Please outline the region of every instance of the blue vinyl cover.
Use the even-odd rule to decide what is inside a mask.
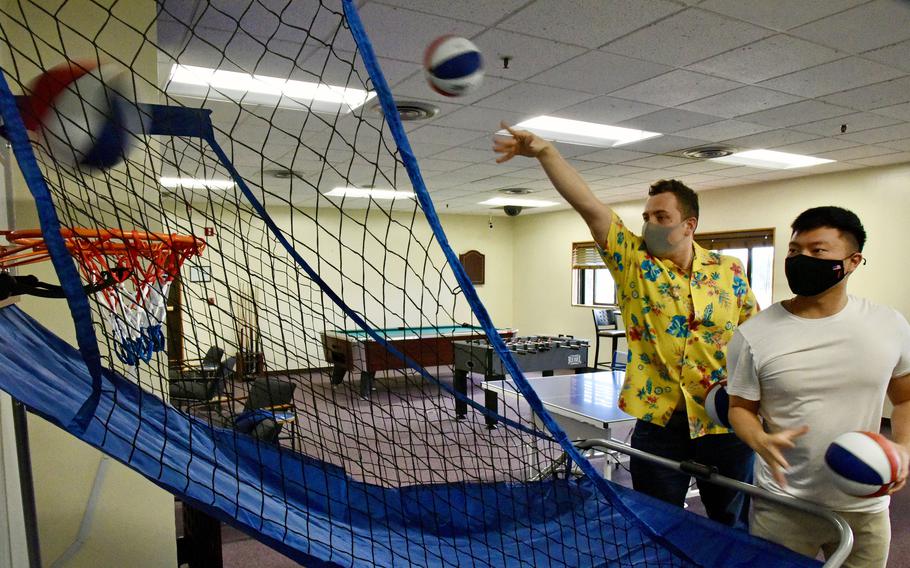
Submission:
[[[102,370],[102,393],[96,413],[84,431],[71,420],[92,390],[92,378],[79,352],[15,306],[0,309],[0,387],[37,414],[121,462],[196,507],[239,528],[307,566],[603,566],[643,564],[658,557],[669,565],[801,567],[820,563],[615,485],[618,498],[670,543],[683,550],[695,564],[677,558],[643,534],[589,481],[558,480],[526,484],[449,484],[388,488],[366,484],[347,477],[342,469],[230,431],[214,428],[177,410],[109,369]],[[614,550],[600,541],[637,544],[618,548],[617,557],[594,556],[591,551]]]

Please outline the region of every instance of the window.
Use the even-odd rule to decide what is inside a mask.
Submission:
[[[737,257],[746,269],[746,275],[760,307],[766,308],[772,304],[773,244],[773,229],[754,230],[733,232],[696,234],[695,239],[698,244],[706,249],[718,251],[723,254]]]
[[[585,242],[581,243],[573,243],[572,254],[573,281],[572,290],[572,305],[616,305],[616,286],[612,276],[603,261],[594,242]]]

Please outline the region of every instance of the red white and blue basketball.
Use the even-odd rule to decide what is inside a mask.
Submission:
[[[131,93],[131,86],[126,70],[116,65],[98,65],[93,62],[73,62],[54,67],[41,75],[32,83],[23,116],[27,128],[37,131],[42,144],[56,162],[91,170],[107,169],[124,160],[135,140],[139,125],[139,114]]]
[[[705,408],[708,415],[713,421],[728,428],[731,427],[729,420],[729,396],[726,389],[727,380],[722,380],[711,385],[708,389],[705,396]]]
[[[425,53],[424,62],[426,77],[429,84],[434,91],[445,96],[455,97],[464,95],[474,90],[481,84],[483,77],[483,61],[481,53],[472,42],[464,38],[450,35],[446,35],[438,38],[429,45]]]
[[[830,445],[825,454],[825,461],[833,473],[835,485],[847,494],[860,497],[876,497],[886,494],[898,477],[900,468],[900,458],[892,443],[880,434],[871,432],[848,432],[836,438]]]

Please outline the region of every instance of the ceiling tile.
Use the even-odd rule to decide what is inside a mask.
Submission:
[[[900,152],[896,153],[865,158],[854,159],[853,162],[869,166],[876,166],[905,163],[910,163],[910,152]]]
[[[823,138],[819,139],[774,147],[774,150],[779,151],[805,155],[815,155],[841,149],[855,147],[859,145],[859,143],[840,138]]]
[[[857,57],[849,57],[765,81],[760,83],[760,86],[810,98],[847,90],[893,79],[903,76],[904,72]]]
[[[624,147],[637,151],[641,151],[656,154],[667,153],[703,145],[708,142],[704,140],[672,135],[666,135],[657,138],[653,138],[632,144],[625,145]]]
[[[571,90],[541,85],[523,83],[509,87],[478,102],[479,106],[529,114],[533,116],[550,113],[565,107],[573,105],[590,98],[590,94]]]
[[[828,119],[792,126],[793,130],[817,134],[823,136],[839,136],[843,125],[847,126],[847,132],[854,132],[900,123],[899,119],[878,115],[882,108],[872,113],[867,112],[855,113]]]
[[[778,127],[782,127],[851,114],[851,110],[847,108],[812,100],[803,101],[741,116],[742,120]]]
[[[678,109],[664,109],[658,111],[621,122],[617,126],[633,128],[666,134],[673,133],[722,120],[720,117]]]
[[[868,0],[801,0],[797,2],[790,0],[763,0],[756,2],[744,2],[740,0],[706,0],[699,4],[699,8],[714,11],[742,20],[773,29],[783,31],[830,15],[863,3]]]
[[[622,163],[625,166],[633,166],[641,168],[654,168],[671,169],[677,166],[691,164],[691,159],[669,156],[652,156],[638,159]]]
[[[513,125],[523,120],[531,118],[531,114],[523,114],[497,109],[491,109],[474,106],[467,106],[433,120],[433,124],[486,132],[491,134],[500,129],[500,122],[505,121],[508,125]]]
[[[447,0],[443,2],[436,0],[382,0],[383,3],[411,9],[415,11],[431,13],[435,15],[487,25],[506,16],[527,2],[527,0],[499,0],[495,2],[478,2],[471,0]]]
[[[572,106],[561,109],[557,113],[559,117],[613,125],[624,120],[656,111],[664,107],[634,101],[606,96],[602,96],[588,100]]]
[[[606,45],[605,49],[611,52],[674,66],[684,66],[717,54],[751,43],[772,33],[767,30],[747,23],[734,20],[695,8],[690,8]]]
[[[904,122],[895,125],[866,130],[854,133],[848,132],[842,136],[847,139],[867,144],[873,144],[901,139],[910,138],[910,123]]]
[[[872,145],[864,145],[819,154],[817,157],[841,161],[847,161],[881,155],[890,154],[894,153],[894,149]]]
[[[910,39],[896,44],[862,53],[862,56],[904,71],[910,73],[910,57],[907,56],[910,54]]]
[[[587,161],[614,164],[641,158],[647,157],[652,154],[643,152],[623,149],[624,148],[608,148],[610,149],[599,150],[586,154],[581,155],[576,158]]]
[[[801,100],[799,97],[753,86],[747,86],[725,92],[721,94],[710,96],[679,106],[682,109],[711,114],[724,117],[731,118],[792,103]]]
[[[907,139],[897,140],[880,143],[881,146],[891,148],[895,150],[904,151],[910,151],[910,138]]]
[[[669,107],[674,107],[693,100],[699,99],[741,87],[740,83],[685,70],[676,70],[611,93],[611,96]]]
[[[818,135],[798,132],[792,130],[780,129],[737,138],[729,139],[724,142],[742,149],[754,149],[774,147],[818,138]]]
[[[585,52],[585,48],[527,35],[512,32],[497,28],[488,30],[473,40],[484,55],[486,76],[498,76],[515,80],[522,80],[535,75]],[[508,69],[505,69],[501,59],[504,55],[511,58]]]
[[[690,65],[690,69],[746,83],[757,83],[763,80],[800,70],[843,57],[844,54],[836,50],[786,35],[779,34]]]
[[[773,127],[735,120],[723,120],[721,121],[680,131],[675,134],[682,136],[712,141],[725,140],[730,138],[739,137],[766,131],[772,129]]]
[[[531,78],[530,81],[560,87],[570,86],[574,90],[583,91],[598,95],[604,94],[668,72],[672,69],[667,66],[634,59],[597,50],[593,50]]]
[[[538,0],[499,24],[502,28],[572,44],[595,48],[679,10],[681,6],[665,0],[651,0],[645,3],[635,0]]]
[[[377,55],[421,64],[427,46],[443,32],[471,38],[485,28],[479,25],[376,3],[369,3],[358,11]]]
[[[433,159],[440,159],[458,161],[463,161],[473,163],[494,163],[496,156],[492,149],[492,144],[491,142],[486,150],[458,147],[445,149],[433,154]],[[508,163],[517,162],[515,163],[520,166],[526,162],[529,166],[532,162],[527,159],[518,157]]]
[[[625,165],[609,164],[611,165],[602,166],[592,169],[586,170],[583,176],[587,179],[592,179],[610,177],[618,177],[648,171],[645,167],[636,167]]]
[[[910,12],[903,1],[891,0],[874,0],[874,1],[810,23],[791,30],[791,34],[855,54],[910,39]]]
[[[891,106],[910,101],[910,76],[885,82],[858,88],[822,97],[821,100],[836,104],[853,108],[857,110],[871,110],[887,106]]]
[[[881,115],[895,119],[901,120],[910,121],[910,102],[908,102],[887,107],[883,107],[875,110],[874,115]]]
[[[689,164],[676,166],[673,168],[683,172],[699,173],[713,172],[734,167],[727,163],[717,162],[710,160],[691,160]]]

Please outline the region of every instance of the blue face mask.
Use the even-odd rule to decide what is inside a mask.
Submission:
[[[681,226],[684,222],[671,226],[666,226],[654,223],[645,222],[642,229],[642,236],[648,251],[651,255],[660,258],[665,257],[676,249],[678,244],[671,243],[668,236],[676,229]]]

